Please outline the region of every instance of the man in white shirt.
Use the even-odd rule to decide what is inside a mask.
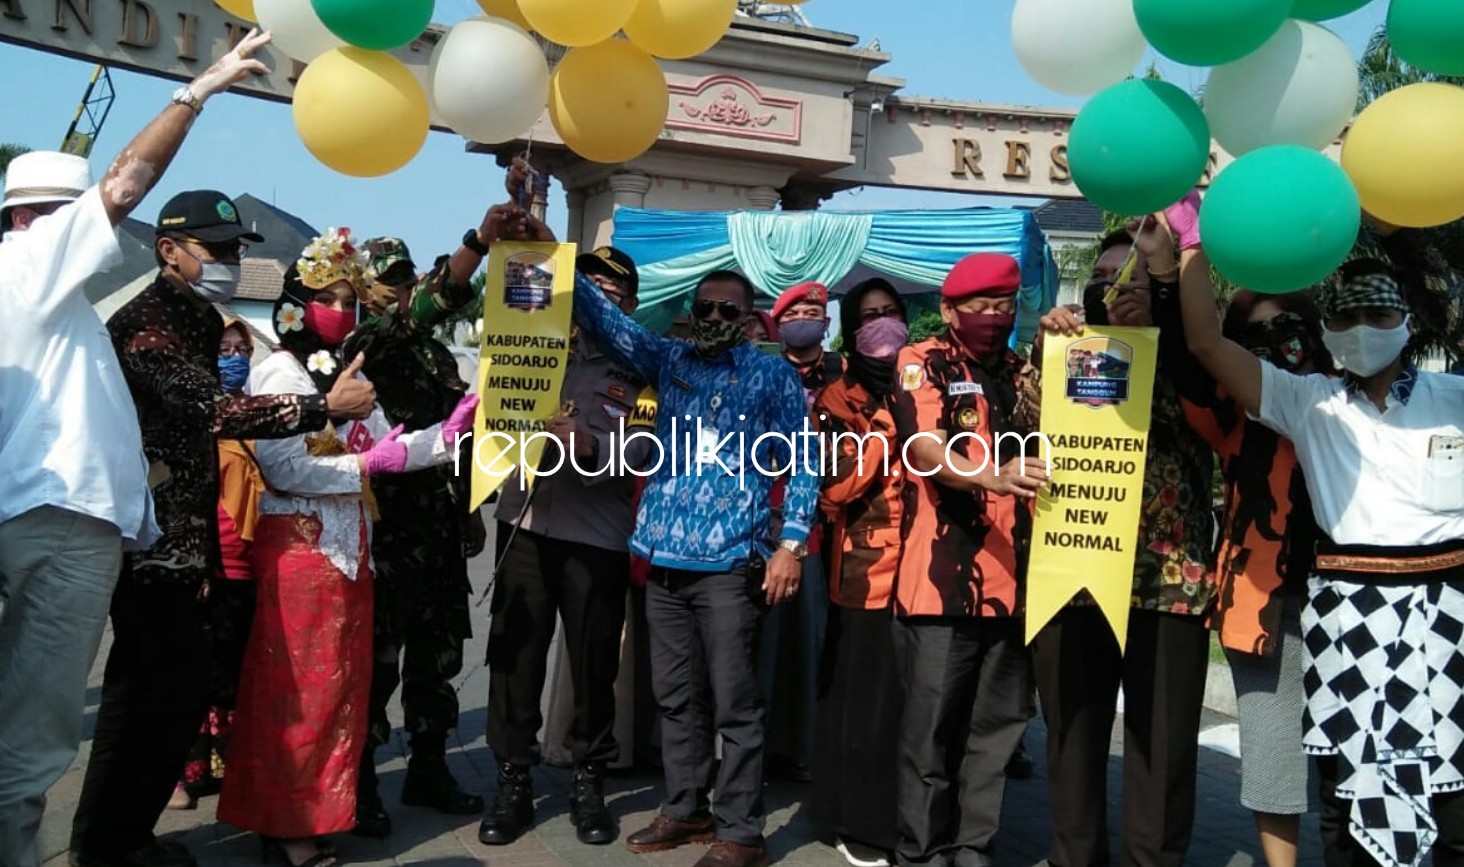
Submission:
[[[47,790],[71,764],[80,741],[86,679],[100,642],[124,549],[145,549],[158,538],[137,416],[108,333],[82,292],[86,278],[114,267],[123,258],[115,229],[151,190],[176,154],[206,99],[267,68],[248,56],[270,41],[268,34],[251,33],[231,52],[174,95],[172,103],[126,146],[98,185],[92,185],[87,161],[62,153],[25,154],[10,163],[0,215],[0,302],[7,318],[6,338],[0,342],[0,598],[5,602],[0,617],[0,866],[33,867],[40,862],[36,839]],[[121,863],[176,863],[176,852],[153,843]]]
[[[1417,865],[1431,847],[1436,864],[1464,864],[1464,379],[1419,371],[1409,362],[1410,310],[1391,264],[1371,258],[1352,261],[1321,286],[1317,300],[1326,322],[1322,340],[1345,372],[1342,378],[1288,374],[1221,336],[1207,261],[1201,251],[1188,251],[1183,262],[1182,294],[1186,336],[1192,353],[1249,414],[1294,442],[1322,538],[1302,624],[1306,649],[1304,750],[1317,758],[1323,805],[1322,834],[1327,864]]]

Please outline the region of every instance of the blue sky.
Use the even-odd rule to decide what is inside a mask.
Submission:
[[[228,94],[212,101],[162,183],[134,214],[149,222],[169,196],[186,189],[215,188],[232,195],[250,192],[320,227],[349,225],[360,237],[391,233],[405,238],[420,263],[455,248],[464,231],[478,222],[487,205],[502,198],[502,173],[490,157],[466,154],[460,137],[435,131],[411,165],[378,180],[340,176],[316,162],[297,140],[288,106]],[[861,45],[875,38],[893,59],[879,73],[906,80],[905,94],[1049,107],[1081,107],[1085,99],[1049,92],[1028,78],[1017,62],[1010,43],[1010,16],[1015,0],[808,0],[802,8],[816,27],[858,35]],[[0,43],[0,65],[10,86],[0,88],[0,140],[41,148],[57,148],[91,74],[91,64]],[[93,154],[93,169],[99,174],[131,137],[165,105],[176,83],[121,71],[112,73],[118,97]],[[963,207],[1014,202],[973,196],[869,188],[839,194],[824,207],[841,210]],[[1386,3],[1376,0],[1354,14],[1327,23],[1358,54],[1385,15]],[[1171,64],[1151,52],[1166,79],[1191,91],[1203,82],[1208,71]],[[479,13],[475,0],[437,0],[436,21],[452,23]],[[556,184],[551,191],[550,224],[564,231],[563,190]]]

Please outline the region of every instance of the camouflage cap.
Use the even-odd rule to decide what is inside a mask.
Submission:
[[[405,265],[406,272],[415,276],[416,268],[406,244],[401,239],[392,237],[378,237],[366,241],[364,247],[370,260],[369,271],[374,278],[380,279],[392,269],[403,270],[400,266]]]

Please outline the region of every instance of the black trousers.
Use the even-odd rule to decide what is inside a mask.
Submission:
[[[562,619],[574,693],[574,712],[567,742],[576,762],[608,763],[618,759],[618,746],[614,738],[615,696],[629,574],[629,558],[627,553],[556,540],[522,530],[512,539],[494,592],[487,658],[491,673],[486,741],[499,760],[526,767],[540,761],[541,751],[537,736],[543,722],[541,707],[548,653],[554,635],[556,614]],[[507,539],[513,526],[499,523],[499,539]]]
[[[1377,867],[1378,862],[1350,836],[1348,825],[1351,801],[1337,797],[1338,760],[1333,757],[1317,757],[1316,764],[1318,771],[1321,805],[1320,828],[1323,847],[1324,863],[1329,867]],[[1438,827],[1438,835],[1431,850],[1432,863],[1437,867],[1461,867],[1464,863],[1464,792],[1432,796],[1431,803],[1433,817]]]
[[[1208,660],[1209,635],[1202,618],[1131,610],[1125,650],[1121,653],[1107,621],[1095,605],[1065,608],[1039,632],[1033,647],[1038,689],[1047,726],[1048,783],[1055,838],[1048,861],[1054,867],[1091,867],[1108,864],[1106,769],[1119,687],[1124,694],[1123,864],[1138,867],[1180,867],[1184,862],[1193,828],[1199,731]]]
[[[198,596],[202,581],[186,580],[140,585],[125,566],[111,605],[113,642],[107,662],[91,752],[73,825],[71,849],[86,856],[102,858],[125,855],[153,841],[153,829],[180,779],[209,704],[212,644],[207,626],[208,604]]]
[[[992,842],[998,830],[1006,782],[1005,766],[1025,730],[1031,707],[1031,668],[1019,618],[912,618],[897,619],[893,624],[895,653],[904,695],[896,773],[897,829],[896,861],[902,865],[951,864],[961,867],[992,865]]]
[[[662,723],[662,753],[667,793],[660,812],[671,818],[684,820],[706,813],[716,730],[722,737],[722,759],[715,786],[717,797],[713,812],[717,839],[748,845],[761,844],[765,820],[763,797],[764,708],[756,677],[761,624],[766,607],[760,578],[741,568],[728,573],[699,573],[655,568],[648,581],[646,602],[653,685]],[[712,714],[705,713],[708,681]]]

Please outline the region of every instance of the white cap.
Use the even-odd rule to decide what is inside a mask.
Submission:
[[[93,185],[89,161],[82,157],[53,151],[31,151],[14,158],[6,168],[4,198],[0,208],[0,220],[7,223],[10,210],[17,207],[36,204],[74,201]]]

